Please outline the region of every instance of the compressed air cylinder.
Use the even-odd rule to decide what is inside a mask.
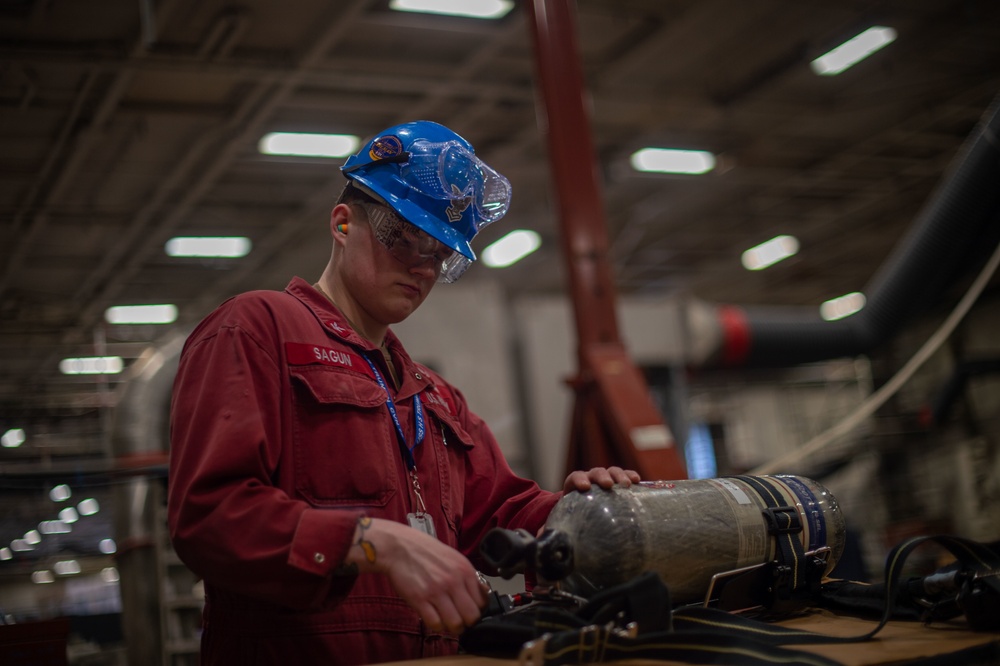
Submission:
[[[752,484],[741,479],[762,479],[772,494],[797,511],[803,530],[791,538],[799,538],[806,553],[828,548],[825,575],[830,573],[843,552],[846,526],[836,499],[823,485],[797,475],[644,482],[625,488],[617,486],[608,492],[596,487],[589,492],[569,492],[554,506],[539,540],[537,558],[542,570],[558,571],[561,563],[567,564],[568,575],[559,582],[562,589],[587,597],[599,590],[625,582],[646,571],[656,571],[667,585],[674,603],[701,601],[714,575],[775,560],[775,538],[771,536],[764,512],[769,506]]]

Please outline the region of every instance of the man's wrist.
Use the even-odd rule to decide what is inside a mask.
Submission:
[[[352,543],[343,566],[349,568],[353,568],[355,572],[379,572],[384,570],[385,565],[387,542],[385,538],[384,521],[365,516],[360,516],[357,521]]]

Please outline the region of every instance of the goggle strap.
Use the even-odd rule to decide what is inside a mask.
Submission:
[[[358,164],[342,169],[342,172],[346,173],[351,172],[364,167],[377,166],[383,164],[394,164],[405,163],[409,161],[411,156],[410,152],[404,151],[399,154],[394,156],[383,158],[379,158],[366,163]]]

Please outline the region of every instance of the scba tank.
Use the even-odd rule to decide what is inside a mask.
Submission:
[[[703,600],[714,575],[776,560],[777,545],[767,518],[768,508],[780,504],[797,513],[801,529],[780,537],[799,539],[805,552],[826,552],[825,576],[832,570],[844,551],[846,525],[835,497],[817,481],[792,475],[644,482],[607,491],[596,487],[588,492],[575,492],[565,495],[555,506],[536,545],[535,560],[540,571],[560,580],[561,589],[586,597],[601,589],[626,582],[646,571],[657,571],[670,591],[673,603],[685,603]]]

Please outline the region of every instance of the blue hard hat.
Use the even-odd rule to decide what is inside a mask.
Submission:
[[[430,121],[416,121],[398,125],[384,130],[348,159],[340,169],[353,184],[383,200],[407,221],[465,257],[471,262],[477,258],[469,243],[481,228],[503,216],[509,207],[511,188],[508,180],[476,157],[472,145],[459,135],[441,124]]]

